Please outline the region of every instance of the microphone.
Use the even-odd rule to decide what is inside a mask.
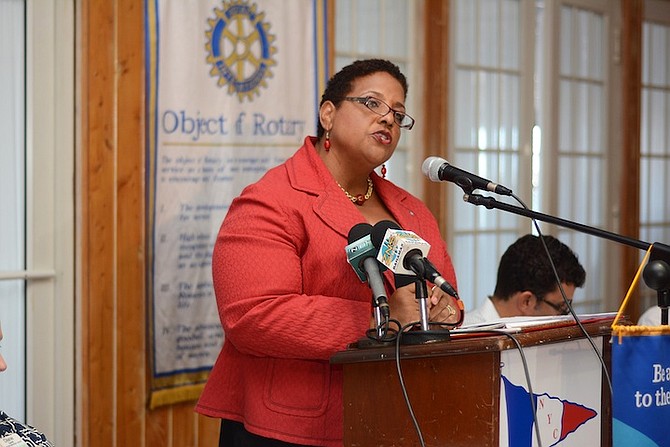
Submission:
[[[367,282],[372,292],[374,305],[378,308],[384,318],[390,318],[390,310],[381,272],[381,267],[376,259],[377,251],[371,240],[372,225],[365,223],[360,223],[353,226],[350,230],[348,236],[348,244],[345,248],[348,263],[350,264],[359,278],[363,282]]]
[[[403,230],[394,222],[388,221],[379,221],[373,229],[372,240],[374,245],[379,247],[379,252],[377,256],[378,261],[397,275],[414,275],[433,283],[449,295],[458,298],[458,294],[454,287],[439,273],[435,267],[426,257],[430,249],[430,244],[411,231]]]
[[[432,181],[436,182],[441,181],[448,181],[456,184],[465,190],[465,188],[469,188],[468,194],[474,189],[478,189],[487,190],[501,195],[512,196],[512,190],[471,173],[460,169],[451,165],[444,159],[436,156],[430,156],[422,163],[422,173]]]
[[[396,222],[388,220],[383,220],[375,224],[371,236],[373,244],[378,251],[382,243],[387,229],[402,229]],[[409,275],[394,273],[395,288],[400,288],[410,284],[415,281],[416,276],[413,272]],[[383,264],[382,267],[387,268]]]
[[[451,284],[444,278],[440,274],[432,263],[426,258],[424,258],[423,261],[425,265],[425,272],[426,278],[445,292],[453,297],[458,299],[459,297],[457,292]]]

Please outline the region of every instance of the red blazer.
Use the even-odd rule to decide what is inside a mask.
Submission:
[[[220,229],[213,254],[213,278],[219,313],[225,334],[225,342],[195,409],[201,414],[243,422],[248,430],[259,435],[293,443],[330,446],[342,446],[343,428],[342,373],[340,367],[329,364],[329,357],[365,335],[371,319],[371,293],[367,284],[361,282],[347,261],[345,251],[349,229],[365,220],[357,207],[345,196],[315,151],[313,138],[308,137],[301,148],[286,162],[270,170],[256,183],[249,186],[233,201]],[[454,270],[434,217],[420,200],[373,173],[374,189],[401,227],[415,232],[431,244],[429,257],[445,278],[456,285]],[[387,270],[388,278],[392,284],[392,273]]]

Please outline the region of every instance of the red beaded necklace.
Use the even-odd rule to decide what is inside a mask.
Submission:
[[[362,206],[372,195],[374,187],[373,186],[373,182],[369,176],[367,179],[368,188],[365,194],[359,194],[355,196],[352,195],[347,191],[337,182],[338,185],[345,194],[349,200],[351,200],[355,205]]]

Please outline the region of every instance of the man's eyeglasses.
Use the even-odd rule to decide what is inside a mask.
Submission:
[[[560,315],[566,315],[570,313],[570,309],[568,307],[565,302],[563,302],[559,304],[550,302],[543,297],[537,296],[538,300],[548,305],[553,309]]]
[[[415,120],[410,116],[404,112],[393,109],[387,104],[381,100],[370,96],[366,97],[345,97],[344,100],[355,102],[365,105],[371,111],[381,116],[386,116],[389,112],[393,112],[393,116],[394,120],[398,125],[401,128],[409,130],[413,127]]]

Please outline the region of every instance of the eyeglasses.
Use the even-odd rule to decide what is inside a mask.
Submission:
[[[344,100],[355,102],[365,105],[369,110],[380,116],[384,116],[393,111],[393,118],[400,128],[411,130],[415,122],[413,118],[404,112],[393,109],[387,104],[381,100],[370,96],[366,97],[345,97]]]
[[[566,304],[567,303],[563,302],[559,304],[550,302],[543,297],[537,296],[538,300],[548,305],[553,309],[560,315],[566,315],[570,313],[570,309],[569,308]]]

